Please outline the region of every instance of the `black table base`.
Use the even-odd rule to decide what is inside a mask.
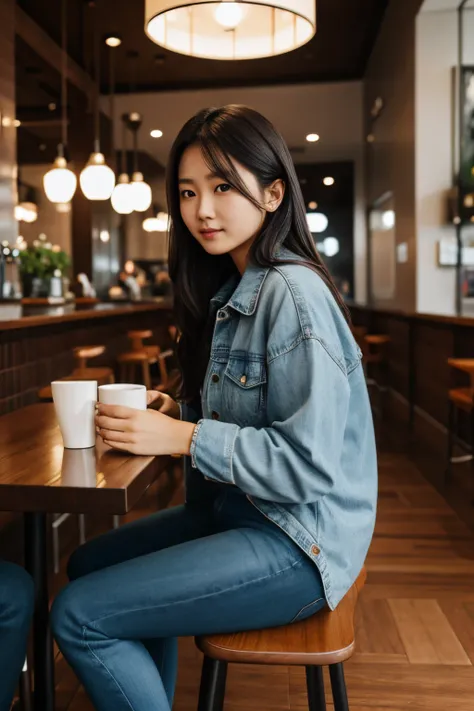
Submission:
[[[35,587],[35,606],[33,624],[34,640],[33,644],[34,666],[34,711],[54,711],[54,659],[53,642],[49,620],[48,572],[47,567],[47,515],[43,513],[29,513],[24,513],[25,551],[25,567],[33,578]]]

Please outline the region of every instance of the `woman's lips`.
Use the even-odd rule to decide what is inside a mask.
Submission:
[[[200,233],[205,240],[211,240],[215,238],[221,231],[220,229],[218,230],[201,230]]]

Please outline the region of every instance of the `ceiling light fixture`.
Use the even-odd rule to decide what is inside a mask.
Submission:
[[[163,132],[161,130],[155,129],[150,132],[150,136],[153,138],[160,138],[163,136]]]
[[[197,0],[145,0],[145,31],[148,37],[157,44],[175,52],[196,57],[229,60],[251,59],[282,54],[304,45],[316,34],[316,0],[260,0],[241,2],[237,0],[208,0],[204,2]]]
[[[311,133],[306,136],[306,140],[309,142],[315,142],[319,141],[320,136],[318,134],[314,133]]]
[[[57,203],[66,203],[70,202],[76,190],[77,184],[77,178],[74,172],[67,167],[67,161],[65,156],[67,148],[67,79],[66,72],[67,50],[67,19],[66,12],[67,0],[62,0],[61,11],[61,38],[62,42],[61,61],[61,103],[62,109],[61,132],[61,142],[58,146],[58,154],[51,169],[43,176],[43,184],[46,196],[50,202]]]
[[[323,179],[323,184],[326,186],[330,186],[334,185],[335,181],[334,177],[328,176]]]
[[[105,42],[110,48],[115,48],[121,45],[122,41],[122,40],[119,36],[115,35],[109,35],[105,37]]]

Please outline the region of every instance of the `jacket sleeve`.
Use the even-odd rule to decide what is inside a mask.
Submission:
[[[278,503],[305,503],[316,502],[330,490],[338,474],[348,410],[350,389],[346,372],[331,356],[318,339],[310,337],[303,340],[290,350],[276,357],[268,364],[267,383],[267,412],[272,425],[261,429],[206,419],[200,421],[191,449],[192,465],[200,470],[209,479],[238,486],[246,494]]]

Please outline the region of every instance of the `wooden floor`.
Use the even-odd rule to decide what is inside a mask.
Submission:
[[[368,580],[360,599],[357,617],[357,653],[346,666],[346,678],[351,711],[447,711],[474,711],[474,535],[457,517],[441,496],[422,476],[414,463],[405,456],[383,445],[380,454],[380,490],[377,526],[367,563]],[[234,666],[229,669],[225,711],[306,711],[307,705],[303,670],[298,668],[281,668]],[[180,640],[180,663],[174,711],[192,711],[196,708],[201,658],[190,638]],[[57,711],[92,711],[93,707],[63,659],[57,654]],[[152,491],[133,516],[145,515],[156,505],[156,492]],[[172,506],[180,500],[182,492],[179,488],[168,502]],[[60,586],[65,580],[61,574],[55,581]]]

